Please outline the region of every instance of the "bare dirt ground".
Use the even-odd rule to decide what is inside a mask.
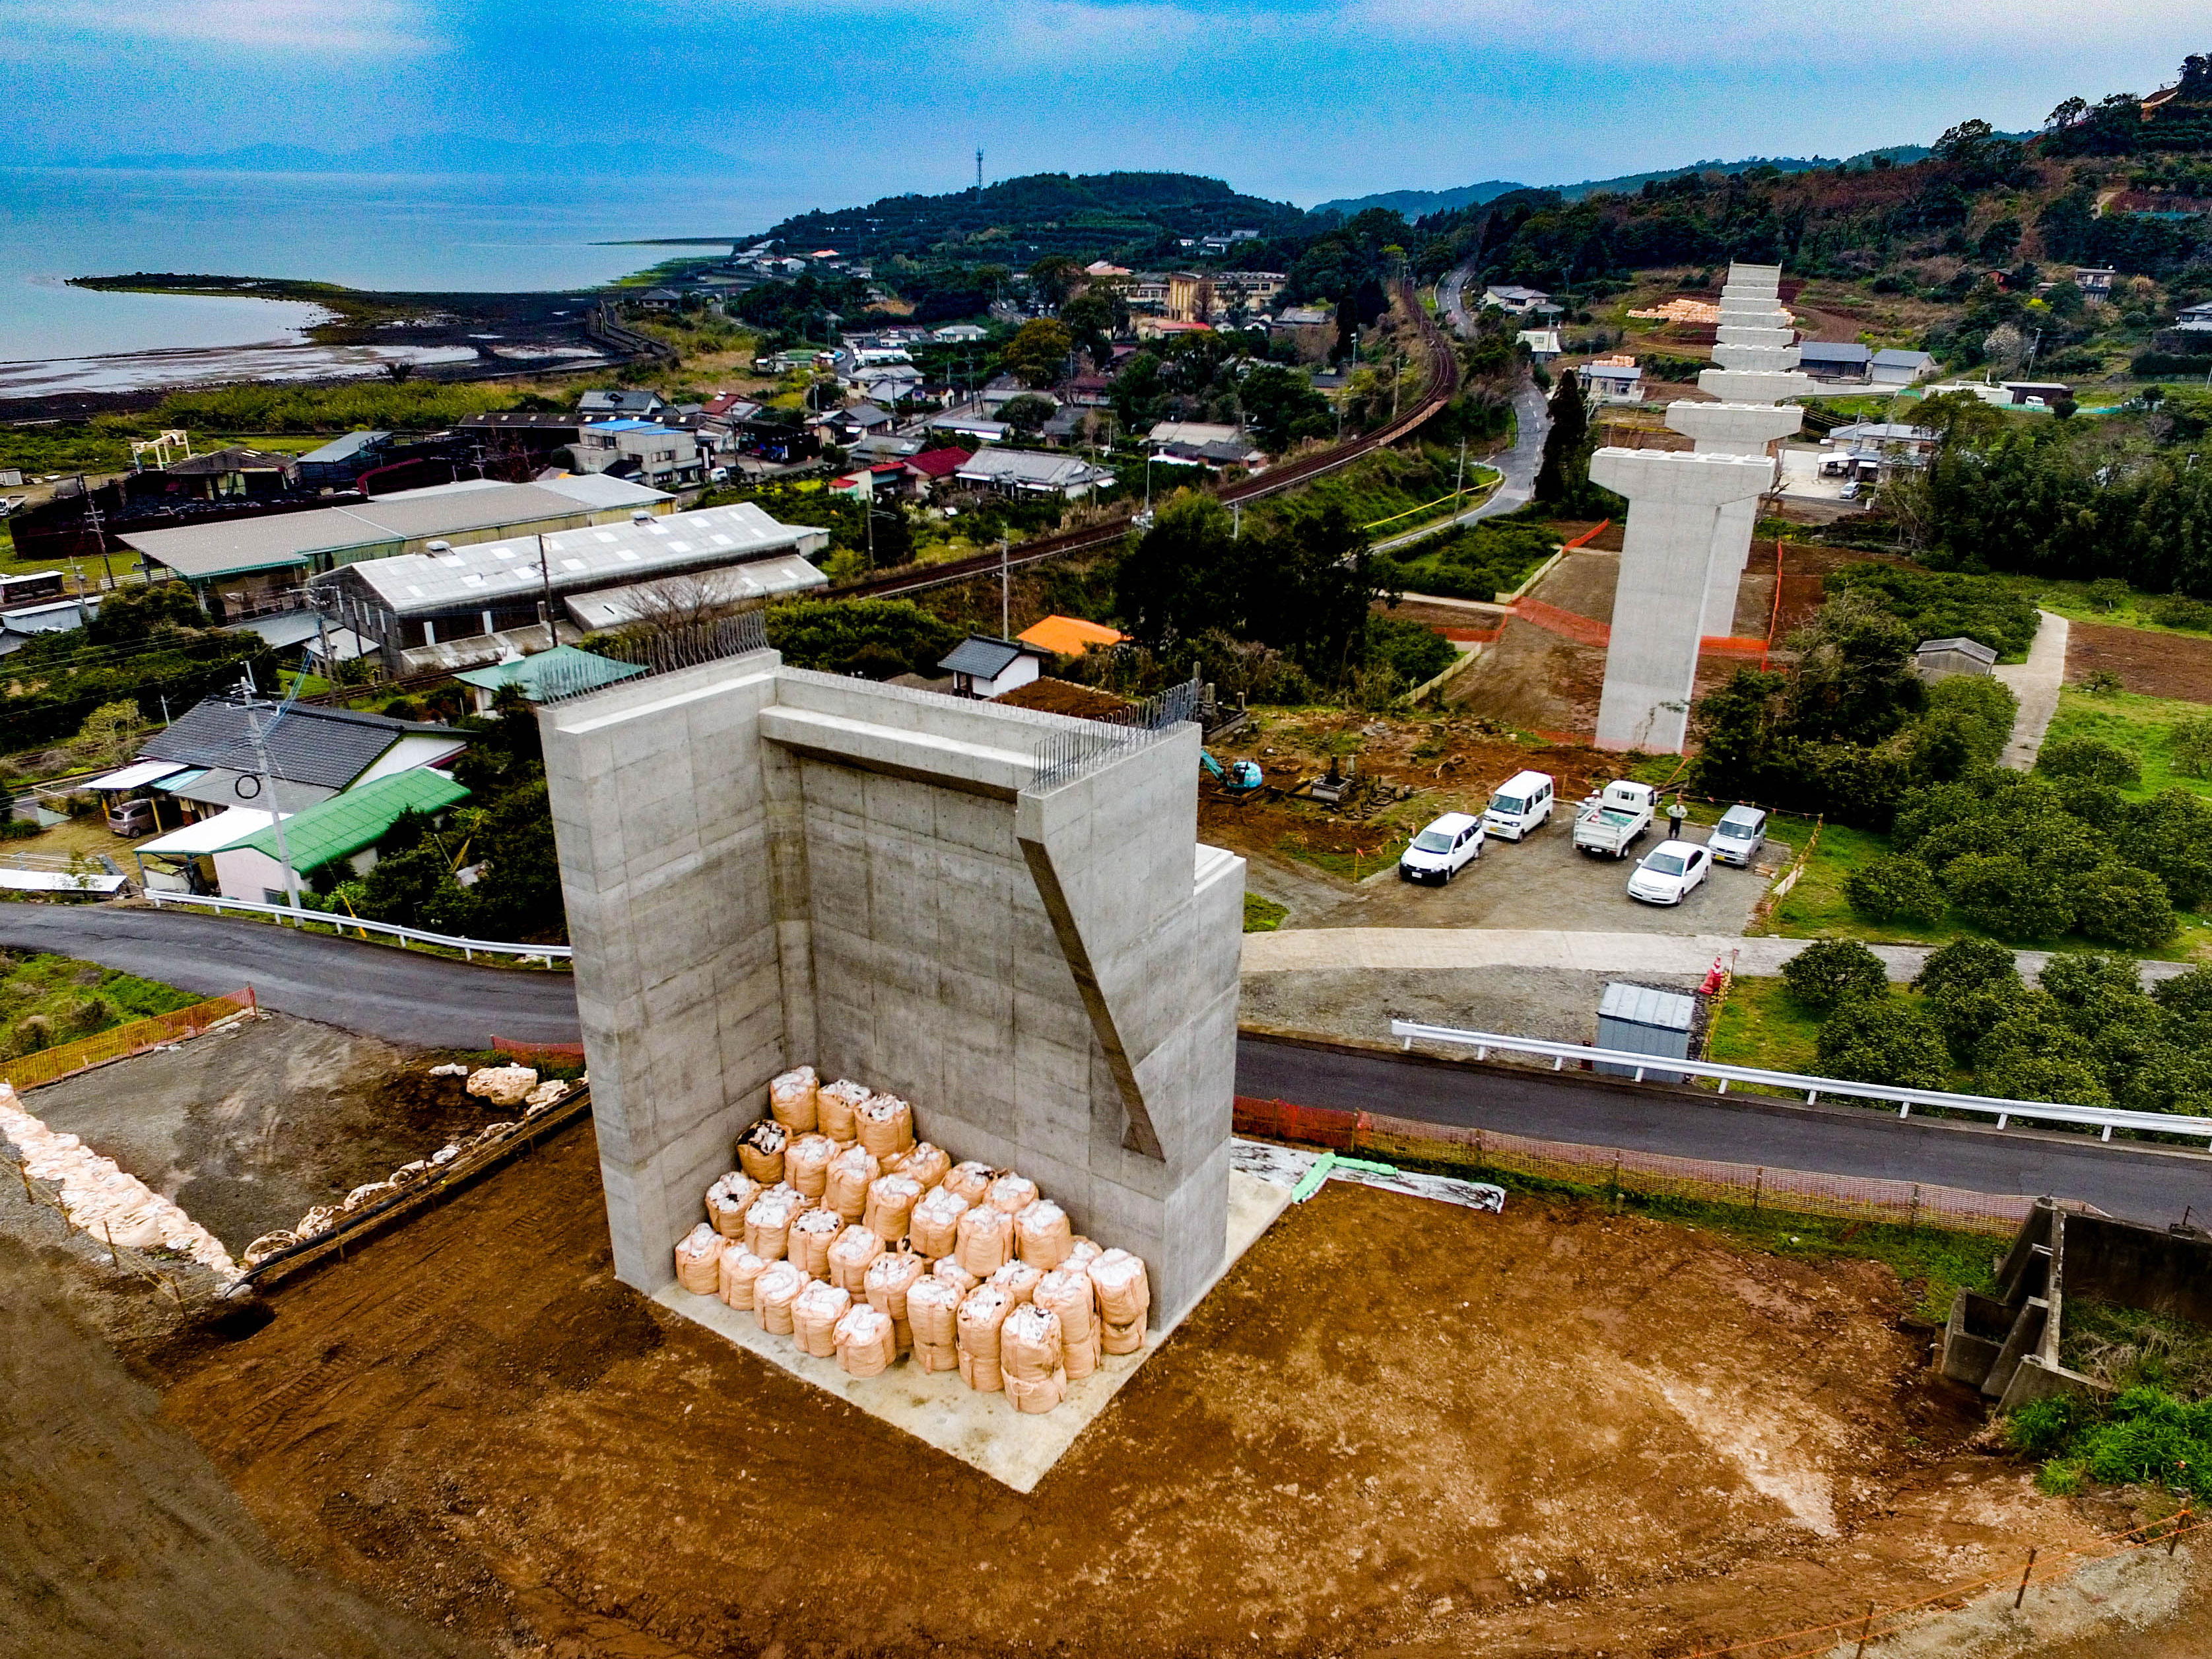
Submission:
[[[383,1042],[313,1022],[271,1014],[257,1022],[103,1066],[31,1091],[25,1104],[55,1128],[74,1133],[181,1206],[236,1253],[263,1233],[293,1225],[310,1207],[326,1203],[503,1115],[465,1094],[461,1079],[427,1077],[434,1055],[408,1054]]]
[[[2069,622],[2065,680],[2078,684],[2100,670],[2117,673],[2124,690],[2161,698],[2212,702],[2212,640],[2078,621]]]
[[[1371,1043],[1388,1041],[1390,1019],[1401,1018],[1469,1030],[1517,1033],[1549,1041],[1576,1042],[1595,1040],[1597,1009],[1606,984],[1629,975],[1565,969],[1521,968],[1506,974],[1486,969],[1378,973],[1369,969],[1317,969],[1250,974],[1242,981],[1239,1024],[1336,1040]],[[1692,991],[1700,977],[1636,975],[1635,982]]]
[[[1740,1251],[1688,1229],[1523,1199],[1501,1217],[1338,1185],[1279,1222],[1036,1491],[1023,1498],[656,1309],[611,1280],[592,1137],[582,1126],[418,1223],[276,1294],[273,1322],[207,1357],[175,1382],[164,1415],[203,1442],[263,1524],[304,1560],[478,1636],[570,1654],[1464,1652],[1662,1654],[1838,1617],[2088,1536],[2070,1505],[2037,1497],[2018,1468],[1967,1449],[1979,1403],[1929,1377],[1925,1339],[1895,1328],[1905,1296],[1885,1268],[1852,1262],[1818,1267]]]

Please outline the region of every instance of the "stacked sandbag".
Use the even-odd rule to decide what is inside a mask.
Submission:
[[[915,1144],[912,1107],[903,1100],[890,1095],[873,1095],[858,1107],[855,1113],[859,1142],[880,1160],[886,1162],[905,1154]]]
[[[986,1195],[986,1202],[1010,1215],[1015,1215],[1038,1200],[1039,1191],[1036,1183],[1029,1178],[1008,1171],[998,1175],[991,1182]]]
[[[1016,1252],[1021,1261],[1046,1272],[1064,1264],[1073,1247],[1073,1228],[1062,1207],[1048,1199],[1039,1199],[1023,1208],[1016,1216]]]
[[[805,1199],[792,1188],[781,1183],[763,1192],[746,1211],[742,1240],[746,1249],[769,1261],[784,1259],[788,1254],[788,1228],[808,1208]]]
[[[907,1291],[906,1303],[915,1357],[924,1372],[950,1371],[958,1368],[957,1311],[966,1293],[948,1280],[927,1275],[915,1282]]]
[[[927,1276],[927,1264],[924,1258],[909,1251],[885,1249],[870,1262],[866,1271],[862,1291],[869,1304],[893,1320],[897,1348],[902,1352],[914,1346],[908,1300],[911,1291]],[[948,1309],[957,1304],[947,1302]]]
[[[942,1184],[945,1188],[961,1195],[972,1206],[982,1203],[995,1172],[987,1164],[973,1160],[957,1164],[948,1170]]]
[[[916,1145],[898,1158],[891,1167],[894,1172],[915,1180],[924,1191],[934,1189],[943,1182],[951,1167],[950,1157],[944,1150],[923,1140]]]
[[[720,1258],[718,1291],[722,1300],[733,1310],[748,1310],[753,1309],[755,1289],[759,1275],[771,1265],[767,1260],[745,1249],[741,1242],[727,1242]]]
[[[912,1214],[924,1191],[919,1182],[905,1175],[889,1174],[878,1177],[869,1185],[861,1224],[887,1243],[906,1238],[909,1235]]]
[[[733,1170],[722,1176],[707,1190],[706,1206],[709,1222],[725,1238],[743,1238],[744,1216],[750,1205],[764,1188],[748,1176]]]
[[[865,1303],[855,1303],[838,1319],[832,1331],[833,1350],[842,1369],[856,1378],[880,1376],[897,1358],[893,1322],[884,1312]]]
[[[769,1085],[770,1116],[796,1134],[817,1130],[818,1077],[811,1066],[801,1066],[773,1079]]]
[[[1103,1247],[1090,1238],[1078,1235],[1073,1240],[1067,1257],[1060,1266],[1087,1268],[1089,1263],[1103,1253]]]
[[[1116,1249],[1107,1250],[1089,1264],[1087,1269],[1097,1292],[1101,1319],[1101,1346],[1106,1354],[1122,1355],[1137,1352],[1142,1347],[1146,1317],[1149,1308],[1149,1286],[1144,1262],[1130,1253]]]
[[[1003,1388],[1000,1353],[1000,1329],[1014,1305],[1003,1291],[985,1284],[972,1291],[960,1304],[956,1317],[959,1371],[963,1382],[978,1392],[996,1392]]]
[[[848,1079],[842,1079],[818,1089],[817,1096],[817,1128],[842,1144],[857,1140],[856,1109],[871,1097],[872,1092],[865,1085]]]
[[[961,1216],[956,1230],[955,1256],[961,1267],[979,1279],[987,1279],[1012,1257],[1013,1219],[1007,1212],[987,1204],[972,1208]]]
[[[848,1291],[823,1280],[806,1285],[793,1301],[791,1311],[794,1335],[801,1350],[811,1356],[826,1359],[836,1356],[835,1329],[854,1302]]]
[[[932,1276],[955,1287],[963,1297],[982,1282],[981,1277],[968,1272],[955,1256],[948,1256],[933,1262],[931,1271]]]
[[[881,1174],[879,1160],[866,1149],[857,1145],[842,1149],[830,1162],[822,1203],[848,1224],[860,1222],[865,1212],[869,1187]]]
[[[714,1294],[719,1289],[720,1258],[726,1241],[709,1224],[702,1221],[680,1240],[675,1249],[675,1268],[678,1284],[685,1290],[698,1294]]]
[[[871,1264],[884,1253],[884,1242],[865,1224],[843,1228],[829,1248],[826,1264],[828,1279],[857,1300],[865,1297],[865,1277]]]
[[[846,1225],[834,1212],[811,1208],[798,1217],[788,1231],[787,1257],[811,1279],[827,1280],[830,1271],[830,1252]]]
[[[1000,1332],[1000,1362],[1005,1390],[1018,1412],[1039,1414],[1056,1407],[1066,1397],[1068,1378],[1064,1364],[1062,1326],[1056,1314],[1029,1304],[1015,1308],[1006,1318]]]
[[[1033,1300],[1035,1290],[1043,1275],[1040,1269],[1021,1261],[1010,1261],[994,1273],[986,1281],[1005,1291],[1018,1306]]]
[[[799,1296],[812,1281],[794,1264],[786,1260],[771,1262],[754,1281],[754,1310],[759,1328],[771,1334],[791,1335],[794,1331],[793,1304]]]
[[[1096,1311],[1096,1291],[1085,1268],[1062,1267],[1045,1274],[1037,1284],[1033,1298],[1034,1306],[1055,1314],[1060,1321],[1065,1368],[1069,1380],[1081,1380],[1097,1369],[1100,1352],[1100,1335]]]
[[[823,1198],[830,1164],[839,1150],[836,1142],[817,1132],[796,1134],[787,1144],[784,1158],[784,1179],[802,1194],[818,1202]]]
[[[785,1179],[784,1156],[790,1132],[772,1119],[765,1118],[756,1121],[738,1139],[736,1154],[740,1168],[747,1176],[766,1187],[779,1183]]]
[[[908,1237],[916,1252],[933,1261],[951,1256],[957,1245],[957,1231],[960,1219],[971,1206],[969,1200],[944,1184],[927,1192],[913,1209]]]

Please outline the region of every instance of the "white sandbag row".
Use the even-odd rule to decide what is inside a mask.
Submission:
[[[1048,1412],[1107,1355],[1139,1351],[1149,1309],[1149,1283],[1141,1259],[1075,1236],[1066,1213],[1026,1177],[975,1162],[955,1164],[943,1150],[915,1139],[912,1107],[848,1079],[822,1085],[811,1067],[799,1067],[769,1084],[769,1113],[738,1136],[735,1170],[720,1177],[705,1194],[706,1218],[676,1246],[678,1285],[752,1314],[763,1332],[790,1336],[805,1352],[836,1360],[849,1375],[876,1376],[908,1354],[923,1371],[955,1370],[978,1392],[1004,1392],[1019,1412]]]

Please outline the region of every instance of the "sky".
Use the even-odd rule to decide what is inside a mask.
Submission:
[[[1811,11],[1769,0],[0,0],[0,78],[9,111],[0,164],[88,161],[118,154],[200,154],[268,142],[342,150],[430,132],[542,143],[650,141],[666,145],[672,173],[713,168],[778,204],[836,207],[896,191],[940,191],[971,182],[979,143],[988,176],[1142,167],[1208,173],[1255,194],[1297,202],[1501,178],[1544,185],[1749,155],[1842,155],[1884,144],[1928,142],[1956,120],[1978,116],[2006,130],[2035,126],[2063,97],[2147,90],[2173,77],[2184,52],[2212,48],[2203,0],[1863,0],[1840,12]]]

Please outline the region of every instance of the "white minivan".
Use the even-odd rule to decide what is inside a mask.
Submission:
[[[1549,820],[1554,803],[1554,781],[1550,775],[1530,770],[1521,772],[1499,787],[1492,795],[1481,817],[1486,832],[1516,842]]]

